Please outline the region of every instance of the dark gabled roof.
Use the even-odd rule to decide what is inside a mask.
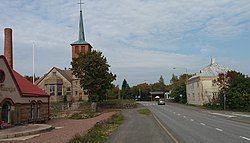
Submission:
[[[70,82],[71,82],[71,81],[73,78],[73,72],[70,70],[62,70],[56,67],[54,67],[58,72]]]
[[[59,68],[55,67],[53,67],[50,71],[36,81],[35,84],[38,85],[50,72],[54,69],[55,69],[65,78],[70,82],[73,80],[74,80],[73,71],[69,69],[63,70]]]

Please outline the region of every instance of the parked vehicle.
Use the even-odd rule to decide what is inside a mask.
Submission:
[[[158,102],[158,105],[165,105],[165,99],[164,98],[160,98]]]

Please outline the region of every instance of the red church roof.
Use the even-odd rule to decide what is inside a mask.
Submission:
[[[42,90],[35,85],[34,85],[29,81],[21,75],[14,70],[12,70],[14,77],[20,89],[23,96],[34,97],[48,97],[49,95],[47,94]]]

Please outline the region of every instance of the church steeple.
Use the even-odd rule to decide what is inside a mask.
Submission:
[[[81,40],[85,41],[84,28],[83,23],[82,10],[80,10],[80,14],[79,27],[79,36],[78,41],[82,41]]]
[[[80,1],[80,3],[78,3],[80,6],[80,11],[79,26],[79,35],[78,40],[71,44],[71,45],[80,44],[88,44],[85,40],[84,28],[83,19],[82,9],[81,5],[85,3],[82,3],[81,0]]]
[[[86,43],[84,30],[83,17],[81,5],[84,4],[80,1],[82,0],[79,1],[81,2],[77,4],[80,4],[80,11],[79,26],[79,33],[78,40],[71,44],[70,44],[72,47],[72,59],[77,58],[79,53],[84,53],[82,54],[86,53],[91,50],[92,46],[87,42]]]

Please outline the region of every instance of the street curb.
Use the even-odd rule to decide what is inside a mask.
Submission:
[[[0,140],[2,139],[6,139],[18,137],[32,135],[44,132],[46,132],[50,131],[54,128],[50,125],[43,124],[39,124],[40,127],[37,129],[33,129],[26,131],[22,131],[13,133],[9,133],[0,135]]]
[[[166,132],[175,143],[179,143],[179,142],[170,132],[169,130],[168,132],[168,129],[164,127],[162,123],[160,121],[155,115],[153,112],[152,114],[154,118],[157,122],[160,127]]]

